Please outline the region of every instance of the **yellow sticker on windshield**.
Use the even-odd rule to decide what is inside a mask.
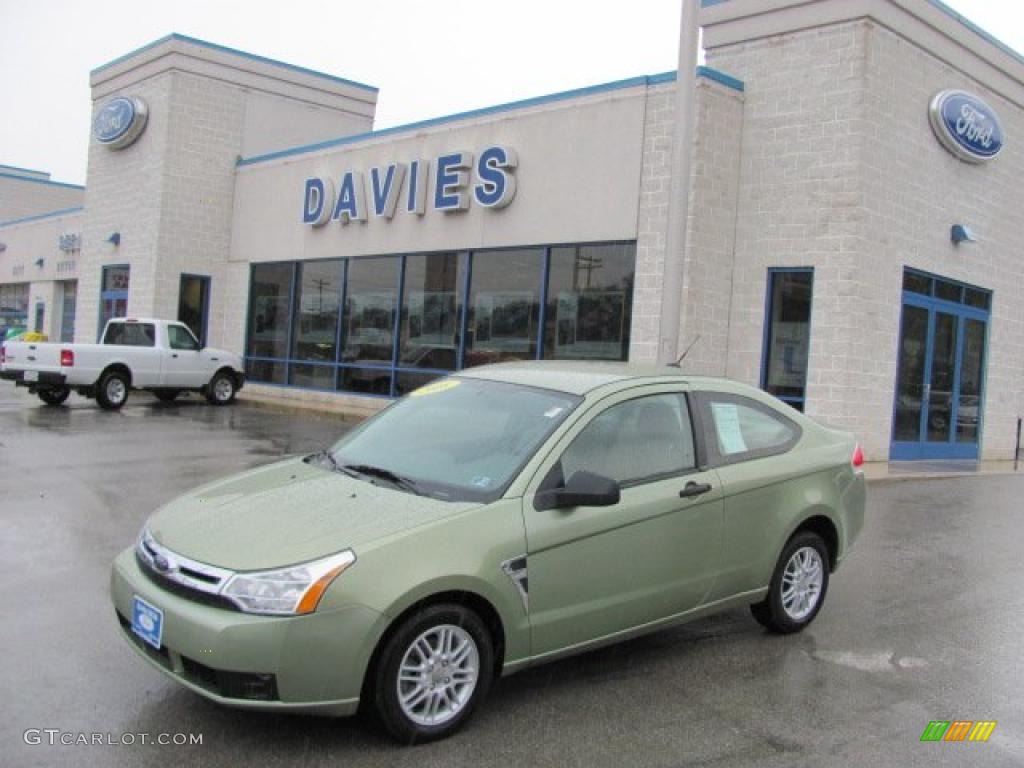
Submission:
[[[460,382],[456,379],[446,379],[440,381],[434,382],[417,389],[410,393],[410,397],[415,397],[434,394],[452,389],[459,386]]]

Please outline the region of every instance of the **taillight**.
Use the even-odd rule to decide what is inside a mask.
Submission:
[[[61,367],[72,367],[74,364],[74,352],[70,349],[62,349],[60,355],[60,363]]]
[[[0,364],[3,364],[5,362],[5,358],[6,354],[4,346],[0,343]]]
[[[851,464],[854,469],[861,469],[864,463],[864,455],[860,445],[856,443],[851,460]]]

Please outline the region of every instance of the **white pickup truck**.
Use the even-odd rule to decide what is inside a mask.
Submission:
[[[131,389],[150,390],[163,401],[171,402],[183,391],[201,392],[212,404],[223,405],[232,402],[244,382],[242,362],[239,356],[221,350],[203,349],[186,325],[179,322],[148,318],[132,319],[121,318],[108,321],[100,344],[74,344],[7,341],[0,350],[0,378],[28,388],[48,405],[61,405],[73,390],[86,397],[94,397],[103,409],[115,410],[123,406]]]

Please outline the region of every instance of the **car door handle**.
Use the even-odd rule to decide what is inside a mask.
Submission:
[[[679,498],[685,498],[699,496],[712,490],[712,486],[707,483],[697,483],[693,481],[687,483],[683,490],[679,490]]]
[[[174,353],[170,356],[173,358],[178,358],[178,354],[176,353]]]

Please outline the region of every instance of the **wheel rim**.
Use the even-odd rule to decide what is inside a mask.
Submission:
[[[477,684],[479,672],[479,652],[471,635],[461,627],[446,624],[433,627],[420,634],[407,649],[400,663],[397,682],[398,699],[404,715],[419,726],[433,726],[445,724],[457,716],[470,700]]]
[[[811,614],[820,600],[824,577],[824,565],[818,550],[809,546],[798,549],[791,557],[785,567],[782,580],[782,605],[788,617],[795,621],[801,621]]]
[[[115,377],[110,379],[107,383],[106,388],[106,394],[108,401],[114,404],[119,404],[125,399],[126,393],[126,384],[120,379]]]
[[[216,400],[223,401],[229,400],[233,392],[234,387],[230,380],[225,377],[219,377],[214,385],[214,393]]]

